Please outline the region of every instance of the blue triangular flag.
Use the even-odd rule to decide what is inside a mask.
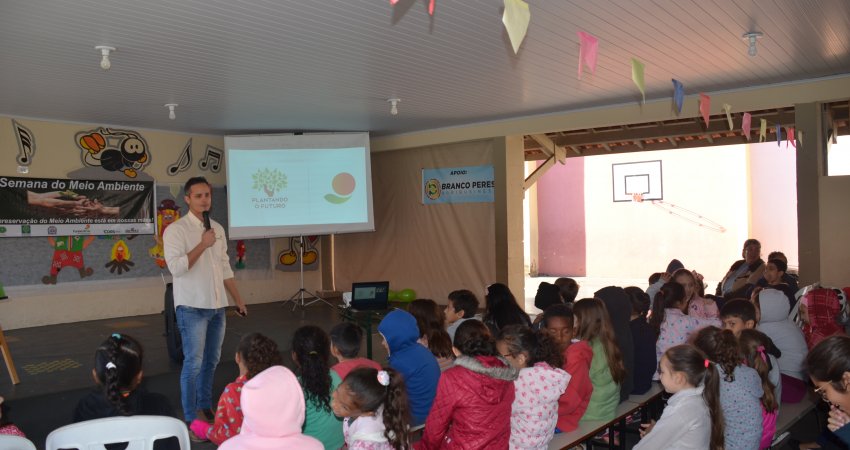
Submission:
[[[677,109],[677,113],[681,113],[683,105],[684,91],[683,84],[679,81],[675,79],[671,79],[674,87],[674,101],[676,105]]]
[[[776,124],[776,129],[777,145],[779,148],[781,141],[781,135],[782,137],[781,131],[781,127],[779,123]]]

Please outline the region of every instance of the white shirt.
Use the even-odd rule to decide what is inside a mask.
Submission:
[[[163,237],[164,254],[167,265],[173,276],[174,298],[175,308],[179,305],[208,309],[222,308],[228,305],[227,296],[223,281],[234,276],[227,253],[226,235],[222,226],[211,219],[211,224],[216,236],[216,242],[204,251],[190,269],[188,253],[200,243],[204,228],[203,222],[190,212],[166,228]]]
[[[660,419],[649,433],[634,446],[633,450],[645,449],[650,450],[706,450],[710,447],[711,427],[711,421],[708,408],[703,398],[703,386],[695,388],[685,389],[674,394],[669,400]]]

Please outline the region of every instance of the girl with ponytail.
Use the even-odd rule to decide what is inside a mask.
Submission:
[[[726,450],[751,450],[758,449],[761,441],[763,428],[761,400],[764,394],[761,378],[756,370],[743,364],[743,360],[737,340],[731,330],[722,330],[714,326],[704,328],[695,335],[693,344],[706,354],[709,360],[714,362],[720,375],[720,405],[726,420],[724,435]]]
[[[376,369],[369,367],[361,367],[351,371],[333,394],[331,404],[334,414],[339,417],[343,417],[343,432],[348,450],[410,450],[409,436],[410,410],[402,374],[391,368]]]
[[[160,394],[148,392],[140,386],[143,376],[142,364],[143,358],[143,349],[137,340],[125,334],[114,333],[103,342],[96,350],[92,375],[98,387],[80,400],[75,409],[73,418],[75,422],[118,416],[147,415],[158,415],[176,417],[175,413],[167,398]],[[156,441],[155,449],[180,448],[176,438]]]
[[[660,367],[660,380],[665,390],[672,394],[658,422],[642,426],[641,439],[633,450],[652,450],[669,448],[703,450],[724,450],[724,419],[720,404],[719,386],[721,377],[716,364],[710,361],[704,353],[692,345],[678,345],[668,349],[661,358]]]
[[[770,448],[776,431],[776,421],[778,413],[780,397],[777,393],[776,386],[770,379],[770,373],[776,360],[771,360],[772,356],[766,353],[767,349],[771,344],[768,337],[756,329],[746,329],[741,331],[738,341],[742,356],[746,365],[756,370],[760,377],[764,394],[761,400],[762,412],[762,435],[759,450]],[[780,382],[777,376],[776,383]]]
[[[303,389],[306,406],[306,415],[303,428],[303,434],[313,437],[322,442],[326,449],[340,449],[344,443],[341,419],[335,417],[331,407],[331,395],[341,382],[339,376],[330,369],[330,338],[324,330],[316,326],[308,325],[299,328],[295,331],[292,341],[292,358],[297,368],[298,379]]]

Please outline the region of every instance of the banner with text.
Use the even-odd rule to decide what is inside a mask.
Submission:
[[[494,202],[494,170],[492,165],[474,166],[452,168],[422,169],[423,194],[422,198],[423,204],[485,202]]]
[[[102,235],[155,234],[154,181],[116,181],[27,178],[0,176],[0,237],[14,237],[64,235]]]

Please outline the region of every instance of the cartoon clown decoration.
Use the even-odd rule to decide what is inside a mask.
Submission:
[[[245,258],[246,254],[246,246],[244,240],[238,240],[236,245],[237,259],[235,266],[236,269],[244,269],[246,266]]]
[[[163,199],[157,208],[157,232],[154,237],[157,244],[149,249],[149,255],[155,259],[155,263],[161,268],[166,268],[166,262],[164,258],[163,239],[162,237],[166,228],[180,218],[179,207],[173,199]]]
[[[93,275],[93,268],[84,266],[83,251],[95,238],[94,236],[60,236],[58,237],[48,237],[49,244],[54,248],[54,252],[49,276],[44,276],[41,281],[45,284],[56,284],[58,272],[65,267],[73,267],[78,269],[81,278]]]

